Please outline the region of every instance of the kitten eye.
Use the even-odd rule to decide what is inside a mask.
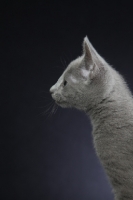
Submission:
[[[65,79],[63,85],[66,86],[67,82]]]

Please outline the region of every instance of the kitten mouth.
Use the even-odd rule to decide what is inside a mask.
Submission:
[[[61,106],[62,107],[66,107],[66,102],[64,101],[55,101],[57,105]]]
[[[57,105],[62,106],[60,107],[65,107],[67,103],[66,101],[60,100],[59,99],[57,100],[53,94],[52,97]]]
[[[58,105],[66,103],[65,101],[55,101]]]

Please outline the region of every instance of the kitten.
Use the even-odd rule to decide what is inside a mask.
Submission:
[[[85,112],[90,118],[92,123],[93,129],[93,133],[94,145],[96,152],[102,163],[112,185],[115,196],[115,200],[133,200],[133,100],[132,95],[125,82],[122,76],[105,61],[97,52],[89,41],[87,37],[85,37],[83,43],[83,55],[79,57],[70,63],[59,79],[56,84],[52,86],[50,90],[52,97],[59,106],[64,107],[74,107]]]

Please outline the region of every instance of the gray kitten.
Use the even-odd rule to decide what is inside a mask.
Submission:
[[[105,61],[96,51],[92,45],[89,41],[87,37],[85,37],[83,43],[83,55],[79,57],[70,63],[59,79],[56,84],[51,87],[50,91],[55,102],[62,107],[74,107],[85,112],[90,118],[92,123],[93,129],[93,133],[94,144],[96,152],[102,163],[112,185],[115,196],[115,200],[133,200],[133,100],[132,95],[125,82],[122,76]]]

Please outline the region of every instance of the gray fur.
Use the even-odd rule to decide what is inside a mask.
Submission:
[[[85,37],[83,43],[83,55],[70,63],[64,72],[55,85],[51,87],[50,91],[55,102],[62,107],[74,107],[85,112],[90,118],[92,123],[93,129],[92,135],[93,133],[94,144],[96,152],[102,163],[112,185],[115,196],[115,200],[133,200],[133,100],[132,95],[125,82],[122,76],[105,61],[96,51],[89,41],[87,37]]]

